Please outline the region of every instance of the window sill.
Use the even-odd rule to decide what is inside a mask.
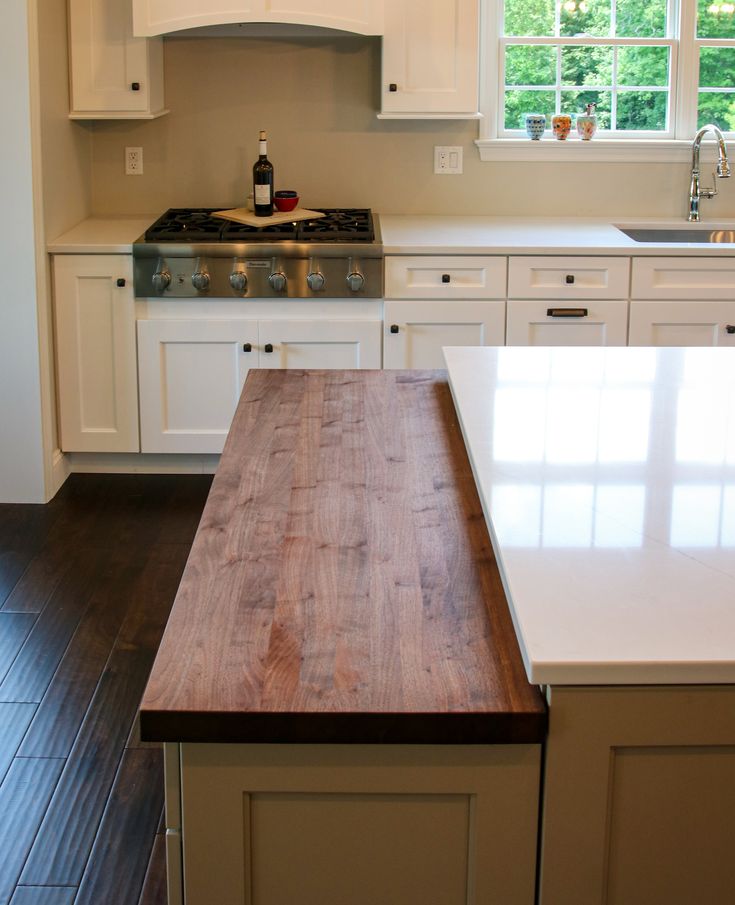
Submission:
[[[565,141],[558,141],[548,136],[539,141],[527,139],[479,139],[475,141],[482,161],[510,161],[535,162],[539,161],[578,162],[582,161],[636,163],[690,163],[692,144],[689,140],[642,139],[619,139],[597,138],[587,141],[571,137]],[[707,154],[707,148],[714,148],[714,142],[703,143],[703,160]]]

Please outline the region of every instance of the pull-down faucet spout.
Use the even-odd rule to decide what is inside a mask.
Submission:
[[[727,154],[726,144],[721,130],[715,124],[707,124],[698,131],[693,141],[692,148],[692,163],[690,187],[688,222],[699,222],[700,218],[699,211],[699,202],[701,198],[713,198],[717,193],[717,178],[727,178],[731,176],[731,172]],[[702,139],[708,131],[713,131],[718,145],[718,161],[717,168],[713,175],[713,187],[709,189],[701,188],[700,177],[700,150]]]

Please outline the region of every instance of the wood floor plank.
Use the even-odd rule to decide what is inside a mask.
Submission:
[[[152,843],[163,800],[163,752],[150,749],[128,749],[124,754],[100,827],[90,859],[90,867],[85,873],[75,905],[130,905],[138,901],[148,866]],[[148,850],[141,844],[144,839],[149,841]]]
[[[87,608],[95,583],[104,567],[102,551],[84,551],[76,557],[73,566],[36,621],[26,641],[0,686],[0,701],[39,703],[45,693],[71,638]]]
[[[72,905],[77,889],[70,887],[17,887],[12,899],[10,905]]]
[[[167,905],[166,856],[165,835],[156,834],[138,905]]]
[[[3,680],[36,621],[35,615],[30,613],[10,613],[0,612],[0,682]]]
[[[36,709],[36,704],[0,703],[0,784],[2,782],[32,719]]]
[[[57,510],[54,506],[1,504],[0,509],[0,608],[23,574],[32,559],[43,544],[55,521]]]
[[[28,759],[18,758],[13,761],[0,789],[0,854],[0,905],[8,905],[12,897],[17,880],[63,766],[63,761],[52,759]]]
[[[132,593],[131,607],[94,696],[42,825],[39,841],[32,849],[22,876],[24,885],[75,885],[79,883],[96,834],[99,823],[160,639],[186,557],[186,547],[181,545],[161,545],[155,548]]]

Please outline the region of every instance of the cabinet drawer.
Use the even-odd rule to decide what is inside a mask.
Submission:
[[[563,303],[514,300],[508,302],[506,344],[510,346],[626,346],[627,334],[628,301],[598,301],[573,306]]]
[[[632,285],[632,297],[642,299],[659,299],[686,300],[691,299],[720,300],[735,299],[735,258],[723,258],[665,257],[633,258]]]
[[[385,270],[386,298],[448,299],[505,298],[506,280],[507,262],[505,257],[485,256],[390,256],[385,259]]]
[[[509,263],[509,298],[570,300],[577,299],[623,299],[628,297],[629,273],[629,258],[567,257],[540,256],[536,257],[511,257]]]

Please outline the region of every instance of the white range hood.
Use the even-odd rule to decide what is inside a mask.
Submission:
[[[136,36],[147,37],[173,33],[188,29],[256,23],[270,23],[280,25],[307,26],[367,35],[383,34],[383,0],[133,0],[133,29]]]

